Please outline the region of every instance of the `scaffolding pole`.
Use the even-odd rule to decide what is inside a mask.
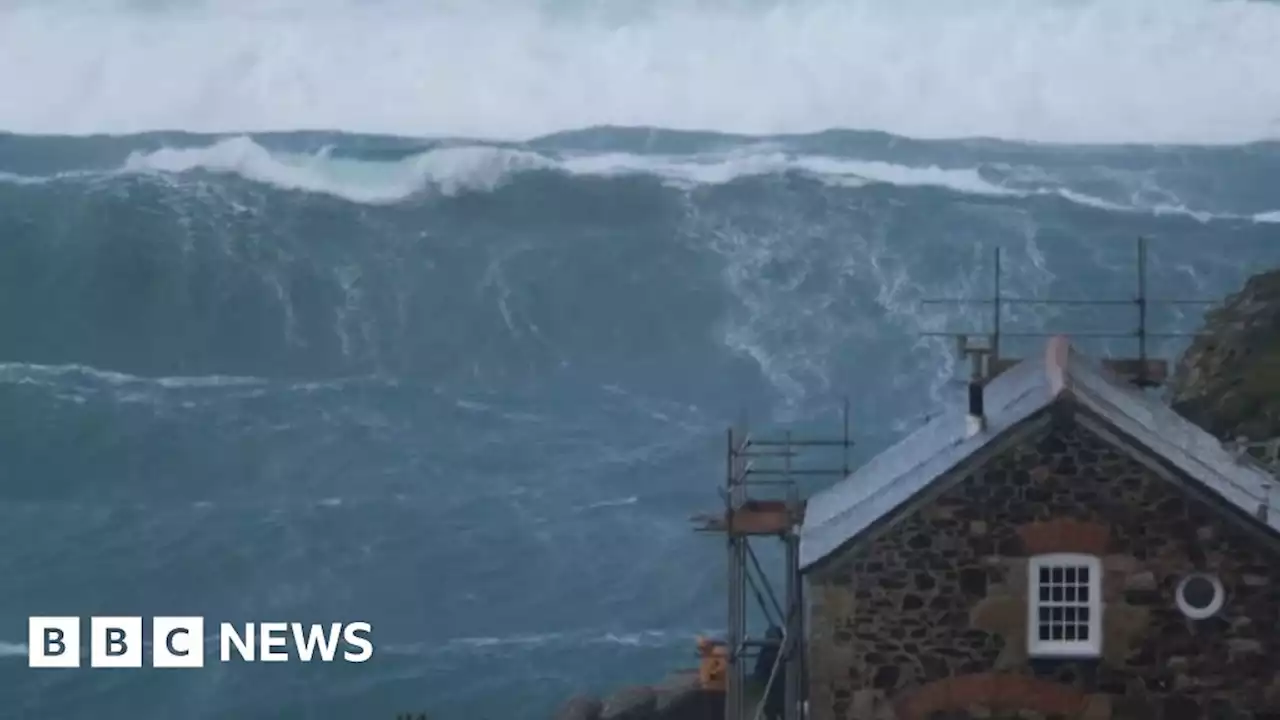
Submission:
[[[796,478],[824,476],[839,479],[850,473],[849,403],[843,405],[841,435],[834,438],[798,438],[788,431],[780,438],[754,438],[744,429],[727,431],[725,487],[721,493],[725,505],[721,514],[694,517],[699,532],[723,532],[726,537],[727,565],[727,613],[725,693],[725,720],[765,720],[766,700],[781,687],[783,720],[802,720],[802,709],[807,699],[807,684],[803,586],[799,562],[800,530],[806,508]],[[782,592],[780,597],[752,545],[755,540],[782,543]],[[755,685],[760,697],[753,704],[747,693],[752,675],[749,661],[767,649],[777,652],[763,685]],[[840,450],[840,461],[824,467],[794,467],[796,457],[816,449]],[[753,597],[766,622],[780,633],[753,633],[750,627],[750,603]]]

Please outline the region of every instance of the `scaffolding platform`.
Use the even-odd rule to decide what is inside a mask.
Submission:
[[[695,532],[729,532],[736,535],[752,535],[759,536],[784,535],[803,522],[806,504],[800,500],[794,510],[786,501],[774,500],[748,500],[740,507],[719,515],[699,514],[691,518],[696,525]]]

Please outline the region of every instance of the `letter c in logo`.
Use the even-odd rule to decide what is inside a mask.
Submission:
[[[190,650],[180,650],[175,647],[174,642],[175,635],[189,635],[189,630],[186,628],[175,628],[168,633],[165,640],[166,648],[172,656],[184,657],[190,654]]]

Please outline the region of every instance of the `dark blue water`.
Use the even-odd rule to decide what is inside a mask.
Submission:
[[[690,532],[688,515],[716,507],[724,428],[745,412],[758,427],[834,428],[841,396],[850,396],[858,459],[884,447],[956,390],[948,342],[921,338],[921,331],[983,327],[978,308],[920,304],[923,298],[989,293],[994,248],[1003,248],[1007,294],[1100,299],[1133,295],[1134,238],[1149,236],[1152,296],[1214,299],[1280,260],[1280,145],[1067,147],[982,141],[926,142],[851,131],[772,139],[600,128],[505,146],[314,133],[234,137],[161,134],[108,138],[0,136],[0,597],[0,715],[28,718],[389,718],[412,709],[442,719],[541,718],[570,693],[656,679],[667,669],[692,664],[693,637],[723,624],[722,545]],[[213,621],[370,621],[376,654],[364,665],[211,665],[200,671],[29,671],[24,660],[27,615],[202,615]],[[1003,319],[1010,329],[1131,330],[1130,311],[1018,306]],[[1155,330],[1195,330],[1199,307],[1155,308]],[[1095,352],[1133,352],[1117,340],[1082,344]]]

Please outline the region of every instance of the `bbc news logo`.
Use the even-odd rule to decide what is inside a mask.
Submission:
[[[220,623],[218,630],[220,662],[267,662],[312,661],[363,663],[372,657],[371,625],[366,622],[317,624],[267,622],[242,624]],[[160,668],[199,668],[205,665],[205,622],[203,617],[153,617],[150,624],[150,666]],[[95,617],[89,618],[89,666],[107,668],[139,668],[144,665],[143,617]],[[81,618],[72,616],[58,617],[29,617],[28,655],[30,668],[77,668],[81,666]]]

